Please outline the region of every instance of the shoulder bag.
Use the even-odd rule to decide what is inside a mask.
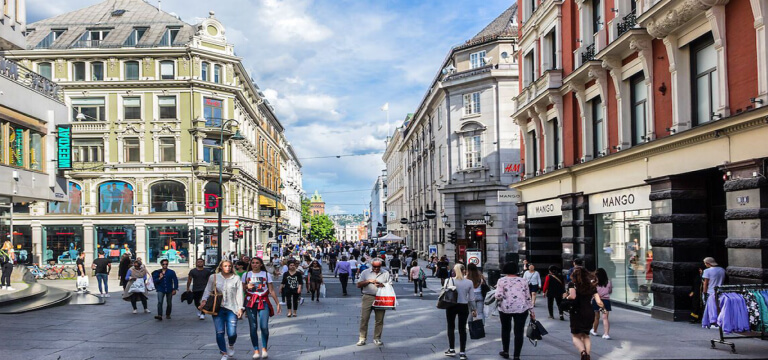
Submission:
[[[210,293],[208,298],[205,304],[202,309],[202,312],[209,315],[216,316],[221,309],[221,305],[223,301],[223,295],[218,291],[217,284],[217,274],[214,274],[214,280],[213,289]]]
[[[457,304],[457,298],[458,294],[452,277],[450,280],[453,285],[448,287],[448,280],[444,285],[438,298],[437,308],[442,309],[446,309],[451,307]]]
[[[484,338],[485,336],[484,324],[482,319],[476,319],[478,320],[473,320],[468,323],[470,339],[474,340]]]
[[[531,343],[532,345],[536,346],[538,341],[543,339],[541,338],[548,333],[544,328],[539,321],[531,319],[527,328],[526,335]]]

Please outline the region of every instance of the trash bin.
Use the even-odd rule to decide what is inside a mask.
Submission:
[[[495,287],[497,283],[501,276],[501,274],[500,270],[489,270],[488,273],[488,279],[489,285]]]

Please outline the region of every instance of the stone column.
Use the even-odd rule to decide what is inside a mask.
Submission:
[[[83,250],[86,255],[85,262],[88,264],[92,263],[94,256],[94,252],[98,250],[95,247],[95,241],[94,237],[95,233],[94,230],[94,226],[91,220],[84,220],[82,225],[83,229]],[[99,248],[98,251],[102,251]]]
[[[40,220],[33,220],[31,223],[31,232],[33,248],[33,253],[29,255],[32,256],[34,262],[42,265],[44,262],[43,255],[42,228]]]
[[[136,220],[135,224],[136,256],[140,257],[144,260],[144,264],[149,264],[149,259],[147,256],[147,232],[146,226],[144,220]]]
[[[697,267],[706,255],[709,248],[709,240],[707,236],[707,207],[705,178],[694,174],[668,176],[646,180],[651,186],[650,199],[652,203],[651,230],[651,244],[653,248],[654,259],[652,263],[654,305],[652,309],[652,317],[667,320],[677,321],[688,320],[690,312],[690,300],[689,295],[694,278],[697,274]]]
[[[573,258],[583,258],[585,267],[591,270],[595,270],[596,266],[595,261],[595,254],[594,221],[589,213],[588,204],[588,197],[580,193],[574,194],[566,194],[561,196],[562,204],[562,220],[561,224],[562,230],[562,240],[563,245],[562,264],[562,269],[569,269],[572,265]],[[572,248],[572,253],[565,253],[566,244],[571,244]]]
[[[527,245],[529,240],[527,231],[526,227],[527,221],[527,203],[517,203],[517,214],[518,218],[517,227],[518,232],[517,245],[517,252],[520,264],[523,260],[528,258]],[[524,218],[525,218],[525,221],[519,221]]]
[[[578,230],[574,224],[574,220],[577,216],[575,206],[576,202],[576,198],[574,194],[565,194],[560,197],[562,204],[561,208],[562,212],[562,218],[561,225],[562,229],[561,238],[563,252],[562,253],[562,260],[561,269],[569,269],[572,265],[572,260],[578,256],[576,255]],[[566,251],[566,247],[572,247],[572,251]]]
[[[735,284],[744,283],[768,283],[768,180],[761,175],[764,164],[764,158],[729,164],[720,169],[731,173],[730,180],[727,180],[724,186],[726,193],[727,209],[724,216],[727,221],[728,237],[725,243],[728,253],[728,266],[726,270],[729,277],[729,283]]]

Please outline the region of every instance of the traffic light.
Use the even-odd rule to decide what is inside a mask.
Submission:
[[[453,244],[456,244],[457,240],[457,233],[455,230],[449,233],[449,242]]]
[[[229,238],[230,242],[234,242],[236,241],[235,238],[235,231],[231,230],[229,232]]]
[[[480,229],[476,229],[474,233],[475,237],[479,239],[481,239],[484,235],[484,231]]]
[[[196,242],[196,244],[200,243],[200,244],[204,243],[205,238],[204,237],[204,230],[202,229],[196,229],[197,236],[198,242]]]

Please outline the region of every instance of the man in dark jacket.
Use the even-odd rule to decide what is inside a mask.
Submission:
[[[168,260],[164,258],[161,262],[161,269],[155,270],[152,274],[153,281],[156,289],[158,302],[157,304],[158,314],[155,319],[162,321],[163,302],[167,299],[166,319],[171,319],[172,303],[172,297],[177,293],[178,287],[178,279],[174,271],[168,268]]]

